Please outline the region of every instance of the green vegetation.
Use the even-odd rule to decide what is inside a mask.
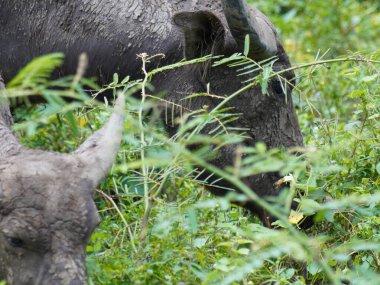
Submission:
[[[298,158],[282,150],[269,150],[262,144],[241,151],[248,154],[237,169],[215,169],[203,159],[210,150],[209,144],[238,143],[241,139],[238,133],[224,129],[224,123],[231,119],[231,110],[200,110],[192,117],[186,116],[177,119],[180,126],[176,136],[170,138],[163,131],[158,103],[165,99],[152,96],[148,78],[168,68],[176,68],[206,59],[176,65],[149,72],[146,77],[134,82],[115,76],[113,82],[101,89],[90,80],[81,78],[81,72],[74,76],[53,81],[45,80],[48,73],[62,62],[62,55],[54,54],[34,62],[7,87],[10,95],[23,98],[31,94],[40,94],[48,101],[46,105],[18,110],[16,128],[22,132],[24,143],[30,147],[69,152],[106,121],[110,111],[101,104],[88,98],[84,90],[91,88],[106,92],[125,92],[129,95],[142,89],[143,99],[129,96],[123,145],[111,174],[101,184],[95,195],[102,222],[92,237],[88,249],[88,267],[91,284],[333,284],[374,285],[380,283],[380,192],[380,105],[379,70],[380,64],[379,45],[380,16],[378,1],[331,0],[327,1],[276,0],[272,1],[252,1],[270,17],[279,31],[296,69],[298,84],[293,95],[305,141],[305,147]],[[287,178],[289,185],[267,210],[278,214],[280,231],[264,228],[258,220],[229,201],[238,198],[257,199],[254,194],[241,183],[238,178],[262,171],[279,171]],[[246,197],[215,198],[206,191],[203,182],[196,178],[200,170],[193,165],[200,165],[228,179],[244,193]],[[317,224],[306,232],[297,231],[297,224],[305,215],[316,215]],[[209,135],[199,134],[205,124],[218,121],[221,127]],[[301,202],[301,207],[289,217],[285,213],[293,199]],[[248,61],[244,56],[223,59],[224,64]],[[78,99],[82,103],[67,103],[57,95]],[[203,146],[198,150],[191,153],[187,147],[195,142]],[[256,79],[263,84],[274,73]],[[145,54],[141,59],[143,64],[148,59]],[[268,201],[258,200],[266,206]]]

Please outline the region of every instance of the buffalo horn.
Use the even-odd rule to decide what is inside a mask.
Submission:
[[[107,173],[112,164],[115,157],[118,151],[122,136],[122,132],[124,123],[124,115],[123,115],[125,103],[125,94],[120,94],[115,103],[114,109],[113,113],[106,124],[85,141],[74,153],[78,156],[84,165],[87,178],[91,180],[96,185]]]
[[[250,10],[244,0],[223,0],[223,8],[231,32],[240,48],[243,49],[246,35],[250,35],[250,47],[249,56],[255,60],[263,60],[276,55],[277,51],[277,34],[275,29],[268,19],[258,10],[253,8]]]

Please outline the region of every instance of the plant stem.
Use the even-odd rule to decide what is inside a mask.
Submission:
[[[288,72],[315,66],[337,63],[342,62],[360,62],[380,64],[380,61],[363,58],[354,57],[350,56],[350,57],[339,58],[335,59],[321,60],[313,62],[296,65],[286,69],[281,70],[270,75],[268,78],[269,79],[280,76],[283,74]],[[258,84],[257,80],[245,86],[231,95],[229,96],[216,106],[211,112],[215,112],[222,108],[228,102],[242,93],[250,89]],[[248,61],[252,59],[247,58]],[[255,64],[259,64],[256,61]]]
[[[100,190],[97,189],[96,191],[106,198],[113,206],[119,215],[121,219],[125,225],[128,231],[128,233],[130,237],[131,245],[136,254],[137,253],[137,249],[135,245],[135,241],[129,224],[128,223],[120,210],[113,199],[104,192]]]

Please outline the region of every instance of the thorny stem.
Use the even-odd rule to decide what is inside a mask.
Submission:
[[[139,126],[141,131],[140,136],[141,149],[140,153],[142,164],[142,174],[144,178],[144,195],[145,209],[144,214],[142,218],[141,225],[140,242],[139,249],[143,248],[147,234],[149,225],[148,222],[151,211],[153,207],[153,203],[156,197],[160,194],[167,179],[170,173],[165,174],[159,188],[154,195],[150,197],[148,181],[148,174],[149,170],[145,164],[145,147],[146,145],[144,129],[143,120],[144,103],[145,103],[147,97],[151,97],[146,92],[146,86],[149,81],[151,77],[160,72],[170,69],[174,68],[174,66],[168,66],[162,69],[156,70],[149,72],[146,69],[146,63],[150,62],[150,60],[156,57],[161,57],[165,55],[161,54],[150,56],[144,53],[137,56],[142,59],[142,70],[144,74],[144,79],[141,84],[141,92],[142,98],[140,103],[140,107],[138,112]],[[201,61],[198,59],[181,63],[181,65],[188,65],[208,60],[212,57],[206,57]],[[174,159],[177,160],[177,157]]]
[[[288,72],[315,66],[343,62],[360,62],[380,64],[380,61],[357,57],[351,57],[337,58],[338,59],[319,60],[314,62],[301,64],[293,66],[292,67],[275,72],[268,77],[268,80],[277,77],[281,76],[283,74]],[[253,81],[255,82],[250,83],[226,98],[213,109],[212,112],[215,112],[224,106],[228,102],[242,93],[248,90],[257,85],[258,81]]]
[[[293,66],[287,69],[284,69],[271,75],[270,78],[272,78],[279,75],[287,72],[296,70],[320,65],[336,63],[343,62],[360,62],[371,63],[380,64],[380,61],[376,60],[373,60],[359,57],[355,57],[349,56],[350,57],[339,58],[324,60],[315,61],[310,63],[306,63]]]
[[[149,217],[153,207],[153,202],[162,191],[167,179],[170,173],[166,173],[168,174],[165,174],[163,180],[162,180],[158,189],[155,193],[155,194],[149,197],[148,198],[148,204],[146,205],[146,209],[142,218],[141,226],[140,241],[139,250],[141,250],[144,244],[148,231],[148,225]]]
[[[143,115],[144,107],[147,96],[146,90],[146,86],[151,76],[147,71],[146,64],[150,62],[150,60],[156,57],[162,57],[162,54],[152,56],[148,56],[145,52],[137,56],[142,60],[142,70],[144,75],[144,79],[141,84],[141,98],[140,107],[138,112],[138,116],[140,131],[140,137],[141,149],[140,153],[142,164],[142,174],[144,179],[143,183],[144,193],[145,211],[142,220],[141,225],[140,242],[139,249],[141,250],[145,241],[147,235],[148,229],[148,221],[153,205],[153,198],[149,196],[149,192],[148,175],[149,170],[145,163],[145,145],[146,147],[145,135],[143,119]]]
[[[364,117],[363,115],[361,127],[359,131],[359,134],[362,134],[366,125],[369,116],[369,112],[367,108],[367,101],[364,96],[361,97],[364,113]],[[354,145],[353,149],[351,153],[351,157],[354,157],[360,142],[356,137],[356,141]],[[350,173],[352,170],[352,168],[350,168],[349,171]]]
[[[145,239],[147,228],[146,230],[147,225],[144,221],[146,220],[145,216],[150,210],[150,204],[148,183],[147,178],[148,170],[145,164],[145,148],[146,144],[145,139],[145,135],[143,121],[143,115],[144,105],[146,98],[146,85],[148,81],[148,75],[146,69],[146,64],[148,60],[148,54],[144,53],[139,55],[142,61],[142,70],[144,74],[144,79],[142,83],[141,94],[141,100],[140,107],[138,112],[138,116],[140,131],[140,142],[142,147],[140,153],[142,164],[142,173],[144,180],[143,185],[144,191],[145,211],[144,216],[142,220],[142,227],[141,231],[140,242],[141,242]],[[141,248],[141,244],[139,247]]]
[[[85,74],[86,70],[88,66],[88,57],[86,53],[81,53],[79,57],[79,61],[75,76],[74,77],[73,82],[72,80],[70,91],[71,91],[74,93],[75,93],[75,89],[77,84],[78,84]]]

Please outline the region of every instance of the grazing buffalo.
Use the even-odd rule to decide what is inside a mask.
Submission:
[[[88,76],[97,76],[102,84],[109,82],[115,72],[137,78],[141,77],[141,63],[136,54],[146,53],[150,55],[161,53],[165,54],[166,58],[151,62],[149,67],[176,62],[184,58],[191,59],[210,54],[228,56],[243,50],[246,35],[250,36],[250,48],[249,57],[256,61],[277,57],[273,69],[277,71],[291,67],[288,58],[279,40],[275,29],[268,19],[257,9],[248,7],[244,0],[207,0],[203,1],[191,0],[128,0],[110,1],[94,0],[44,1],[0,0],[0,68],[6,80],[10,79],[30,60],[39,55],[58,51],[66,53],[66,62],[59,74],[75,74],[78,56],[84,52],[88,54],[89,60]],[[303,140],[291,98],[291,84],[283,84],[277,78],[270,81],[268,88],[269,95],[263,95],[260,86],[254,87],[228,102],[228,107],[233,107],[235,112],[241,114],[240,119],[231,123],[230,126],[247,129],[247,145],[253,145],[260,140],[270,147],[285,147],[302,146]],[[183,100],[186,96],[206,91],[218,95],[229,95],[241,88],[243,78],[237,78],[234,70],[226,66],[210,68],[208,63],[192,67],[187,67],[166,72],[155,77],[152,82],[157,91],[165,91],[167,95],[166,99],[185,106],[189,109],[196,110],[207,106],[211,109],[221,102],[220,96],[191,98],[191,100]],[[260,196],[275,195],[279,192],[273,184],[280,178],[276,173],[267,173],[248,177],[244,181]],[[213,163],[221,168],[231,164],[235,156],[235,147],[221,149]],[[266,215],[261,209],[252,203],[243,205],[257,214],[264,220]],[[218,187],[209,188],[216,195],[223,195],[228,191]],[[292,82],[295,76],[292,72],[282,73],[283,79]],[[226,182],[219,182],[219,186],[230,187]],[[169,133],[174,131],[168,126]]]
[[[145,53],[151,55],[162,53],[167,57],[151,61],[148,68],[176,62],[184,58],[191,59],[210,54],[227,56],[243,51],[246,34],[250,37],[249,57],[257,62],[271,58],[277,58],[272,69],[279,71],[291,67],[288,58],[270,21],[257,9],[248,7],[244,0],[108,0],[46,0],[40,1],[0,0],[0,69],[6,81],[10,80],[22,66],[35,57],[47,53],[60,51],[66,54],[65,64],[59,71],[59,75],[75,74],[78,56],[85,51],[89,59],[88,76],[97,76],[100,83],[108,83],[115,72],[135,78],[141,78],[141,62],[135,55]],[[0,265],[12,284],[33,284],[28,280],[44,280],[45,284],[84,284],[84,245],[96,221],[94,203],[88,198],[99,177],[105,173],[92,167],[85,158],[102,159],[100,149],[115,149],[105,144],[114,145],[116,141],[110,133],[113,123],[108,124],[106,130],[98,134],[74,155],[47,154],[22,148],[8,129],[7,115],[3,115],[0,138],[0,180],[1,184]],[[283,72],[283,82],[276,77],[268,83],[268,94],[264,95],[260,86],[255,86],[229,101],[227,105],[241,115],[239,119],[230,123],[231,127],[243,128],[247,130],[246,146],[263,141],[268,147],[284,147],[303,146],[302,137],[290,95],[292,87],[284,82],[294,82],[293,72]],[[152,82],[157,92],[164,91],[167,95],[166,99],[194,111],[208,105],[210,110],[219,104],[222,96],[229,95],[240,89],[244,78],[237,78],[235,70],[223,65],[215,67],[210,62],[167,71],[154,77]],[[277,195],[278,190],[273,184],[281,177],[276,173],[264,173],[245,178],[244,182],[252,188],[260,197]],[[236,155],[235,146],[222,148],[212,162],[220,168],[232,164]],[[225,195],[231,185],[224,181],[220,181],[218,187],[210,187],[210,191],[218,195]],[[264,222],[267,218],[266,212],[253,203],[244,203],[245,207],[257,214]],[[196,97],[189,100],[182,100],[189,95],[206,91],[220,96]],[[65,268],[70,276],[70,282],[58,273]],[[20,279],[20,269],[28,273],[24,279]],[[9,228],[10,222],[20,226]],[[74,199],[79,192],[83,197]],[[175,130],[168,126],[169,133]],[[102,143],[97,146],[96,138]],[[13,255],[19,259],[8,258]]]

